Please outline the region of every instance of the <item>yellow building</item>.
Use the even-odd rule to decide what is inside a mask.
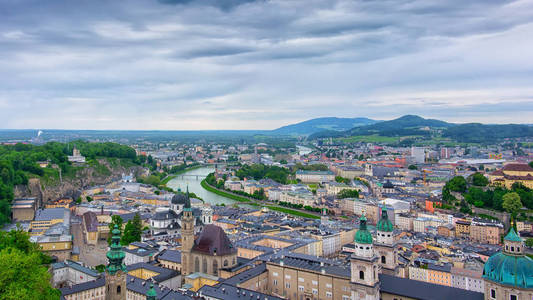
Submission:
[[[185,279],[185,287],[189,287],[189,289],[195,292],[205,285],[213,286],[219,283],[218,279],[219,278],[214,276],[207,274],[196,272],[197,273],[192,273],[186,276]]]
[[[66,198],[62,199],[59,199],[55,201],[50,202],[45,205],[45,208],[69,208],[72,202],[72,199]]]
[[[33,236],[38,235],[42,235],[48,229],[53,225],[60,223],[63,223],[65,219],[69,220],[70,216],[69,210],[64,208],[51,208],[47,209],[43,209],[37,210],[34,220],[30,224],[30,235]]]
[[[162,266],[168,269],[174,270],[180,272],[181,272],[181,252],[176,250],[164,250],[163,252],[158,255],[157,259]]]
[[[128,271],[128,274],[135,277],[145,280],[149,279],[158,275],[160,275],[160,273],[153,270],[149,270],[145,268],[141,267],[133,270]]]
[[[442,266],[430,264],[429,266],[428,264],[427,275],[427,282],[430,283],[447,286],[451,286],[451,267],[448,265]]]
[[[504,166],[503,169],[495,171],[489,174],[489,180],[492,185],[503,186],[508,189],[511,189],[512,185],[517,182],[533,190],[533,169],[528,164],[510,163]]]
[[[458,237],[469,237],[470,235],[470,227],[471,223],[467,221],[463,220],[457,220],[455,224],[455,236]]]

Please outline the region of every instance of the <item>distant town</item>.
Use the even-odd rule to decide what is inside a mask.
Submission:
[[[446,134],[449,127],[423,119],[422,125],[396,127],[401,133],[387,134],[383,126],[379,135],[373,131],[380,122],[368,122],[352,129],[351,135],[343,128],[299,134],[286,129],[277,135],[260,132],[187,133],[38,131],[2,132],[0,151],[0,218],[3,228],[0,238],[0,248],[17,248],[15,252],[0,252],[14,261],[21,257],[35,257],[34,276],[41,276],[43,299],[231,299],[500,299],[521,300],[533,298],[533,135],[498,138],[499,134],[476,141],[459,140]]]

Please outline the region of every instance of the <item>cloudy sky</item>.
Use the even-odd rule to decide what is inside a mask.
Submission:
[[[0,0],[0,128],[131,129],[270,129],[311,118],[327,116],[390,119],[406,114],[413,114],[455,122],[484,122],[488,123],[533,122],[533,0],[505,1],[482,0],[187,0],[101,1],[97,0]]]

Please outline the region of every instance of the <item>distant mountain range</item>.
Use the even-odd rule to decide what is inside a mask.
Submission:
[[[439,136],[449,138],[458,142],[472,142],[479,143],[492,142],[506,138],[533,137],[533,127],[528,125],[515,124],[495,125],[487,125],[478,123],[456,124],[434,119],[427,119],[414,115],[406,115],[393,120],[378,122],[368,125],[354,127],[348,130],[342,131],[337,131],[327,130],[313,133],[308,137],[311,139],[362,136],[367,136],[374,135],[388,137],[398,137],[415,136],[418,138],[428,139],[435,136]]]
[[[281,127],[272,131],[273,134],[296,136],[310,135],[318,132],[327,131],[332,131],[336,132],[349,130],[355,127],[369,125],[377,123],[378,121],[367,118],[348,118],[326,117],[321,118],[317,118]]]

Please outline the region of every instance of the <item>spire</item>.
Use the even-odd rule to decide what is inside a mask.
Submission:
[[[186,200],[185,202],[184,209],[189,209],[190,211],[191,207],[189,192],[188,186],[187,184],[186,191]]]
[[[507,241],[518,242],[522,242],[522,240],[519,236],[515,231],[513,227],[511,226],[509,231],[507,235],[505,236],[504,240]]]
[[[122,250],[122,246],[120,244],[120,239],[121,233],[116,224],[112,232],[112,242],[109,250],[106,255],[108,259],[109,263],[107,267],[107,271],[110,275],[114,275],[117,271],[121,271],[126,272],[126,268],[123,262],[124,257],[125,259],[125,254]]]
[[[155,289],[154,288],[153,281],[150,285],[150,289],[147,291],[146,295],[146,299],[149,300],[155,300],[157,296],[157,293]]]

